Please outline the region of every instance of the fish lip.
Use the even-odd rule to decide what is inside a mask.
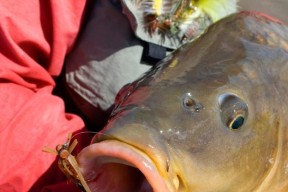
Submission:
[[[163,176],[159,170],[156,165],[150,157],[142,151],[126,143],[116,140],[105,140],[100,142],[92,144],[86,147],[78,154],[77,159],[81,171],[85,179],[89,180],[89,174],[91,171],[89,168],[91,163],[100,157],[105,157],[114,158],[118,160],[122,161],[122,164],[137,168],[145,177],[148,182],[153,189],[154,192],[161,192],[165,191],[166,192],[173,191],[169,185],[165,180]],[[88,180],[88,186],[89,182]]]

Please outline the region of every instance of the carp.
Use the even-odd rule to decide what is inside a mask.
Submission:
[[[115,108],[107,125],[99,134],[95,135],[90,145],[85,148],[78,154],[77,159],[82,173],[92,191],[111,192],[142,192],[146,191],[165,192],[248,192],[252,191],[263,192],[271,191],[284,192],[288,191],[288,118],[286,114],[288,110],[288,28],[282,22],[263,14],[248,12],[241,12],[229,16],[212,25],[202,36],[190,43],[184,45],[168,56],[143,76],[134,82],[122,88],[115,100]]]

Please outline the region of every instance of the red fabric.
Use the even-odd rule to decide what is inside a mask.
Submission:
[[[78,33],[86,1],[72,0],[65,1],[55,0],[46,1],[44,0],[31,0],[27,1],[19,0],[6,0],[0,2],[0,152],[1,156],[0,171],[0,191],[15,191],[19,192],[31,190],[32,191],[40,191],[43,187],[57,182],[63,180],[63,176],[55,167],[51,165],[55,159],[55,155],[44,153],[40,150],[46,145],[53,147],[66,141],[68,132],[73,132],[84,127],[83,121],[77,116],[65,113],[63,101],[59,98],[50,94],[55,85],[53,78],[60,74],[65,56],[72,46]],[[57,190],[57,187],[51,187],[51,191],[66,191],[64,190]],[[44,173],[48,170],[48,175]]]

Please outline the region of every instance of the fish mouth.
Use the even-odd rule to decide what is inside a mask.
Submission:
[[[172,191],[165,180],[163,175],[158,169],[156,165],[149,156],[142,151],[130,145],[117,140],[107,140],[89,145],[80,152],[77,157],[80,169],[91,191],[96,192],[96,191],[107,192],[125,192],[129,191],[138,192],[163,192],[163,191],[167,192]]]

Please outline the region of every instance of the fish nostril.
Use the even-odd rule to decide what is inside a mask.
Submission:
[[[191,93],[185,93],[182,98],[182,107],[186,110],[194,112],[200,112],[204,107],[201,103],[196,101],[193,97]]]

